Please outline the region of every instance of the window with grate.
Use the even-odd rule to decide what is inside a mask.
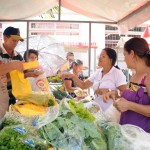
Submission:
[[[31,32],[31,35],[38,35],[38,33],[36,32]]]
[[[31,23],[31,28],[36,28],[36,24],[35,23]]]

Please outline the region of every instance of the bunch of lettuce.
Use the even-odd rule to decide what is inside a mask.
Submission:
[[[33,122],[36,117],[34,116],[25,116],[16,111],[8,111],[10,112],[6,112],[5,117],[2,123],[2,128],[5,128],[3,127],[8,126],[20,124],[24,124],[30,126],[32,126]]]
[[[79,150],[84,150],[82,149],[91,150],[107,150],[107,145],[105,141],[105,136],[97,126],[94,121],[95,121],[95,117],[83,107],[83,103],[79,103],[72,99],[68,100],[69,99],[63,99],[60,104],[60,110],[59,115],[55,120],[48,124],[40,128],[41,135],[54,147],[55,147],[72,150],[74,149]]]
[[[106,140],[108,146],[108,150],[133,150],[133,148],[131,148],[131,146],[132,142],[129,142],[128,138],[127,140],[123,133],[122,128],[122,126],[117,123],[113,122],[102,122],[100,123],[104,134],[105,134]]]
[[[49,145],[48,144],[44,139],[40,138],[40,136],[38,130],[35,128],[30,126],[19,124],[21,125],[8,126],[4,128],[0,131],[0,150],[47,150]]]

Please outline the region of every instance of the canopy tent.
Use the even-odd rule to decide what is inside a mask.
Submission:
[[[58,5],[58,1],[60,1],[60,4],[64,7],[68,9],[91,18],[95,21],[97,21],[105,23],[111,23],[118,24],[120,31],[120,33],[124,33],[135,26],[141,24],[146,21],[150,19],[150,12],[149,14],[150,6],[150,1],[148,0],[124,0],[126,1],[118,0],[81,0],[41,0],[25,0],[27,1],[21,0],[1,0],[0,3],[0,18],[1,20],[16,19],[26,19],[32,16],[36,16],[45,12],[54,6]]]
[[[57,0],[12,0],[0,0],[0,20],[7,20],[22,19],[26,19],[34,16],[41,15],[42,13],[47,11],[58,4]]]
[[[74,11],[80,14],[82,14],[91,18],[95,19],[95,20],[107,23],[107,22],[112,23],[117,23],[119,27],[120,31],[120,33],[124,33],[137,25],[141,24],[146,21],[150,19],[150,12],[149,14],[150,6],[150,1],[148,0],[124,0],[126,1],[118,0],[82,0],[82,2],[79,0],[61,0],[61,2],[62,6]]]

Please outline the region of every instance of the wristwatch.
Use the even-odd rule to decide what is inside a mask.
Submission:
[[[108,91],[111,92],[112,91],[109,87]]]

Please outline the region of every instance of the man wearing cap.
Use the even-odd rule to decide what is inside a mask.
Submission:
[[[20,37],[20,32],[18,28],[10,27],[9,27],[5,29],[3,33],[3,38],[4,42],[0,47],[0,62],[1,60],[4,64],[9,62],[13,60],[18,60],[22,61],[23,59],[21,55],[17,52],[14,50],[17,45],[19,40],[22,41],[23,41],[23,38]]]
[[[6,64],[12,62],[13,60],[17,60],[22,61],[23,59],[21,55],[16,51],[14,50],[18,43],[18,41],[23,41],[23,39],[20,35],[20,30],[17,28],[12,27],[8,27],[4,30],[3,35],[3,37],[4,43],[1,44],[0,49],[0,61],[2,64]],[[12,87],[11,89],[11,84],[10,81],[7,85],[8,91],[9,89],[10,103],[15,103],[15,99],[12,95],[10,91],[11,91]]]

